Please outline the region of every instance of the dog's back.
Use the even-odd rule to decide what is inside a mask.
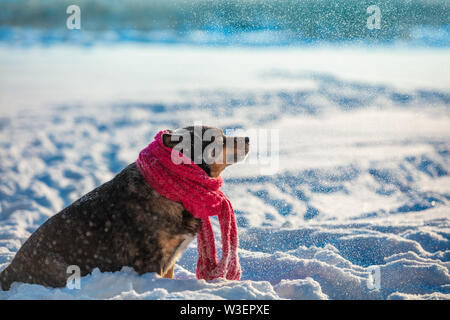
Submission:
[[[185,246],[196,234],[199,221],[186,211],[182,205],[161,196],[149,187],[140,173],[135,163],[128,166],[113,179],[90,192],[48,220],[28,239],[17,253],[11,264],[0,275],[1,286],[6,291],[14,281],[40,284],[55,287],[66,286],[67,266],[78,265],[82,276],[91,272],[95,267],[103,271],[118,271],[124,266],[131,266],[140,274],[147,272],[157,272],[163,276],[174,264],[180,248]]]

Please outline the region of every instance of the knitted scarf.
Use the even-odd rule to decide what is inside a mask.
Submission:
[[[216,278],[225,278],[231,280],[240,280],[241,270],[237,253],[238,244],[237,227],[233,208],[228,198],[220,189],[223,183],[223,178],[211,178],[196,164],[181,153],[165,146],[161,136],[169,131],[161,131],[156,134],[153,142],[141,151],[136,162],[139,170],[149,185],[163,196],[173,201],[182,203],[185,209],[195,217],[201,219],[198,230],[197,241],[198,258],[196,274],[198,279],[210,280]],[[214,235],[209,217],[217,215],[220,223],[222,247],[222,257],[218,262]],[[182,159],[181,164],[175,164],[170,157],[173,151]]]

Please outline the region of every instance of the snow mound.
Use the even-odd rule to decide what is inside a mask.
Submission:
[[[280,297],[288,299],[303,300],[327,300],[328,296],[322,292],[320,284],[309,277],[304,279],[288,280],[281,280],[278,284],[274,286],[275,291],[277,292]]]
[[[48,218],[93,188],[110,179],[125,166],[136,159],[138,153],[160,129],[181,127],[198,120],[224,128],[255,129],[278,129],[280,136],[279,169],[274,175],[261,174],[259,166],[247,162],[226,170],[224,191],[234,205],[239,226],[240,246],[239,255],[243,270],[242,281],[200,281],[195,279],[196,247],[195,242],[185,251],[175,270],[175,279],[163,279],[153,274],[138,275],[127,267],[116,273],[102,273],[97,270],[81,279],[81,289],[53,289],[35,285],[15,283],[9,292],[0,292],[0,299],[450,299],[450,225],[449,221],[450,189],[450,140],[449,93],[430,89],[399,90],[395,86],[344,80],[332,74],[304,72],[309,66],[281,66],[281,70],[266,69],[266,59],[254,59],[240,74],[248,85],[238,89],[221,88],[222,75],[208,90],[186,89],[184,79],[170,79],[171,93],[156,99],[83,102],[8,109],[2,106],[0,120],[0,268],[6,267],[25,240]],[[217,59],[201,59],[203,50],[185,50],[188,58],[217,69],[223,57],[220,53],[208,52]],[[283,61],[281,52],[258,53],[275,61]],[[212,219],[216,235],[220,235],[217,219]],[[138,51],[137,57],[148,57],[148,51]],[[389,63],[388,53],[382,58]],[[88,59],[83,52],[79,59]]]

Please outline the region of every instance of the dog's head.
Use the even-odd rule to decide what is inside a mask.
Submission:
[[[225,168],[237,162],[244,160],[249,151],[249,137],[229,137],[224,135],[223,131],[219,128],[207,126],[190,126],[174,130],[167,130],[170,132],[163,134],[163,142],[166,147],[173,148],[181,152],[197,164],[211,177],[218,177]]]

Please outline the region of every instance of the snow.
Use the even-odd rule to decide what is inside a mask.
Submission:
[[[305,300],[324,300],[328,299],[328,296],[322,292],[320,284],[313,279],[308,277],[304,279],[287,280],[283,279],[278,284],[274,286],[274,288],[280,297],[288,299]]]
[[[133,160],[158,130],[181,127],[197,121],[226,128],[279,130],[279,164],[276,174],[263,174],[260,165],[248,162],[226,169],[224,190],[236,210],[240,240],[239,254],[243,272],[242,281],[201,281],[195,279],[196,243],[191,243],[175,268],[175,279],[163,279],[154,274],[137,275],[130,267],[114,273],[102,273],[97,270],[81,279],[81,289],[55,289],[34,285],[15,283],[9,292],[0,292],[0,299],[450,299],[450,226],[449,221],[450,83],[447,70],[450,62],[448,49],[384,50],[380,49],[288,48],[283,49],[170,47],[160,45],[98,46],[84,48],[65,46],[21,48],[2,45],[0,49],[0,92],[0,269],[4,268],[31,233],[49,217],[100,184],[107,181]],[[373,267],[380,272],[379,287],[374,289],[367,283]],[[213,219],[214,232],[219,236],[217,219]]]

